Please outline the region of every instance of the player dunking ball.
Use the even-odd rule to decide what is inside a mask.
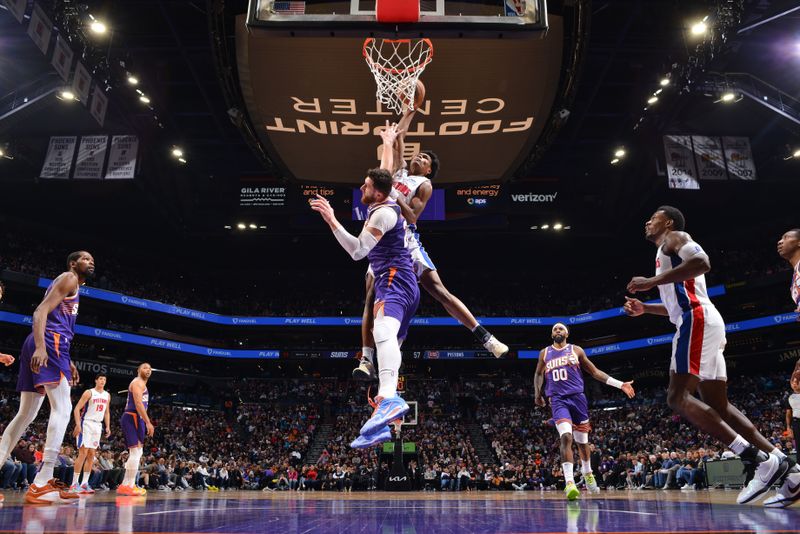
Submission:
[[[70,387],[79,381],[78,370],[71,361],[69,352],[79,305],[79,289],[94,273],[94,259],[88,252],[79,251],[70,254],[67,259],[67,271],[59,275],[47,288],[44,299],[33,313],[33,330],[22,345],[17,389],[20,393],[20,405],[17,414],[7,427],[0,441],[0,465],[4,464],[13,448],[38,413],[46,394],[49,401],[50,413],[41,469],[25,494],[25,502],[32,504],[58,503],[78,499],[78,495],[69,491],[67,486],[52,477],[68,423],[71,410]]]
[[[15,360],[13,356],[4,353],[0,353],[0,364],[7,366],[9,366],[13,364]],[[0,301],[2,301],[5,292],[5,288],[4,284],[0,281]],[[0,493],[0,502],[2,502],[4,497]]]
[[[565,493],[569,501],[577,499],[580,493],[574,481],[572,444],[577,442],[581,463],[581,470],[589,492],[596,493],[600,491],[592,471],[588,435],[591,429],[587,401],[584,391],[582,369],[599,381],[622,390],[631,399],[635,394],[631,382],[622,382],[601,371],[590,361],[581,347],[566,343],[570,332],[563,323],[555,323],[551,332],[553,342],[551,346],[541,350],[534,378],[536,404],[542,407],[546,405],[541,386],[545,385],[544,393],[549,399],[553,418],[560,437],[560,452],[566,485]]]
[[[391,439],[390,422],[402,418],[409,409],[408,405],[397,393],[398,374],[402,359],[400,345],[407,334],[409,324],[419,304],[419,291],[410,251],[405,245],[406,234],[405,223],[399,205],[389,198],[393,183],[391,174],[384,169],[373,169],[368,172],[361,189],[363,203],[369,206],[367,219],[359,237],[353,236],[342,227],[328,201],[320,196],[310,202],[312,209],[318,212],[329,225],[340,245],[356,261],[367,256],[375,278],[375,295],[373,336],[379,353],[379,389],[375,400],[377,405],[373,414],[361,429],[360,434],[350,445],[355,448],[365,448]],[[382,132],[385,141],[392,142],[393,131]]]
[[[121,485],[117,489],[117,495],[144,496],[147,492],[145,488],[136,486],[136,477],[143,452],[143,445],[145,436],[154,436],[154,427],[149,418],[147,411],[149,400],[149,395],[147,383],[152,373],[152,369],[149,363],[142,363],[137,370],[138,376],[132,380],[129,386],[125,410],[120,419],[120,424],[129,452],[129,456],[125,466],[125,475]]]
[[[88,483],[95,457],[95,452],[99,445],[103,432],[103,423],[105,423],[105,439],[110,438],[110,414],[109,409],[110,395],[104,388],[107,380],[105,374],[98,374],[95,379],[95,388],[85,390],[73,411],[75,426],[73,433],[79,450],[76,462],[71,491],[81,494],[91,494],[95,493]]]
[[[750,420],[728,401],[726,364],[723,352],[726,342],[724,321],[707,294],[704,274],[710,270],[709,257],[685,230],[685,218],[679,210],[670,206],[660,206],[645,224],[645,237],[657,246],[655,265],[657,273],[652,277],[634,277],[626,287],[630,293],[642,292],[657,287],[663,304],[646,304],[636,299],[626,297],[624,308],[628,315],[637,316],[647,313],[665,316],[678,328],[673,341],[667,401],[671,409],[697,427],[725,444],[738,455],[754,476],[738,496],[736,501],[741,504],[753,501],[767,491],[773,484],[784,482],[790,472],[797,469],[794,462],[760,434]],[[699,391],[701,399],[694,397],[694,391]],[[781,495],[781,503],[788,497]]]
[[[407,110],[396,127],[397,135],[392,145],[383,144],[383,154],[381,168],[389,170],[393,176],[393,187],[390,196],[397,203],[407,223],[406,238],[413,262],[416,276],[423,288],[442,305],[449,314],[472,332],[482,345],[496,357],[501,357],[508,353],[508,346],[498,340],[480,324],[462,301],[446,289],[435,266],[421,243],[416,224],[433,193],[432,181],[438,172],[439,160],[436,154],[426,149],[413,156],[408,164],[403,158],[404,148],[404,138],[418,106],[422,103],[421,98],[413,110]],[[353,373],[354,378],[365,379],[375,379],[375,374],[373,358],[375,345],[372,337],[372,309],[375,295],[373,274],[369,269],[366,276],[366,296],[362,324],[362,359]],[[385,165],[387,153],[391,153],[391,166]],[[424,96],[424,88],[419,81],[417,90]]]

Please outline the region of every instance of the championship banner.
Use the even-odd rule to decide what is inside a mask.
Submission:
[[[111,144],[110,153],[107,171],[105,177],[107,179],[133,179],[134,177],[138,150],[138,138],[133,135],[127,135],[123,136],[113,136]]]
[[[745,137],[722,137],[722,143],[730,177],[731,179],[750,180],[757,180],[756,171],[751,149],[749,139]]]
[[[725,180],[727,175],[721,141],[719,137],[692,136],[692,141],[694,149],[695,162],[698,172],[698,178],[701,180]]]
[[[47,153],[40,176],[42,178],[68,179],[70,174],[77,138],[76,136],[58,136],[56,137],[51,137]]]
[[[48,49],[53,27],[51,22],[40,6],[34,3],[34,8],[31,16],[31,20],[28,29],[28,34],[43,54],[47,54]]]
[[[93,93],[92,102],[90,110],[91,115],[97,120],[98,124],[103,127],[106,113],[108,104],[108,98],[98,84],[95,86]]]
[[[22,23],[24,15],[27,5],[27,0],[5,0],[5,4],[8,9],[17,20],[18,22]]]
[[[103,175],[103,169],[108,139],[107,135],[96,135],[94,136],[83,136],[80,141],[73,179],[101,179]]]
[[[697,175],[691,141],[691,137],[686,135],[664,135],[664,142],[669,188],[674,189],[700,189],[699,183],[697,179]]]
[[[91,76],[82,62],[78,60],[76,67],[72,85],[73,91],[84,106],[88,106],[89,96],[89,92],[92,80]]]
[[[56,40],[56,43],[52,60],[51,62],[56,71],[65,82],[68,81],[71,70],[74,53],[67,42],[59,35]]]

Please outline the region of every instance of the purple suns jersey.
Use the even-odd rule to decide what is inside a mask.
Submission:
[[[401,277],[406,277],[416,285],[416,278],[412,259],[406,243],[406,224],[399,207],[394,201],[386,201],[369,207],[366,225],[369,219],[376,210],[386,207],[393,209],[397,215],[397,223],[393,228],[384,234],[376,245],[368,254],[368,259],[373,272],[376,279],[383,274],[389,273],[390,278]]]
[[[578,357],[573,350],[573,345],[568,344],[560,350],[551,345],[547,348],[544,356],[545,362],[545,393],[547,397],[571,395],[584,392],[584,382]]]
[[[74,295],[66,297],[48,314],[46,322],[45,330],[58,335],[62,340],[71,341],[74,336],[74,328],[78,313],[79,305],[79,292]],[[48,287],[45,293],[45,297],[50,293],[53,287],[54,281]]]
[[[125,408],[125,412],[136,414],[137,412],[135,403],[129,386],[128,390],[126,407]],[[149,399],[149,392],[146,387],[142,396],[142,401],[145,411],[148,409]]]

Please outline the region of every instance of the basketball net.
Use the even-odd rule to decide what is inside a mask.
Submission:
[[[426,38],[418,39],[399,39],[395,40],[375,38],[368,38],[364,41],[363,50],[363,55],[375,79],[377,89],[375,98],[398,114],[402,114],[406,108],[410,110],[414,109],[416,86],[417,81],[433,56],[433,46],[430,40]]]

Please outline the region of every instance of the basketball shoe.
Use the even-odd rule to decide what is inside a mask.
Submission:
[[[352,375],[354,379],[361,380],[376,380],[377,376],[374,365],[366,358],[362,357],[360,361],[359,366],[352,371]]]
[[[360,431],[361,436],[368,437],[372,434],[384,429],[391,421],[402,418],[410,409],[407,403],[400,397],[396,395],[394,397],[381,399],[376,397],[378,404],[370,418],[362,427]]]
[[[146,488],[142,488],[135,485],[129,486],[123,485],[119,485],[116,491],[118,495],[131,496],[143,496],[147,494]]]
[[[758,464],[753,477],[737,497],[737,503],[742,504],[748,503],[757,498],[770,489],[771,486],[780,481],[782,482],[791,467],[786,457],[782,460],[773,454],[769,454],[767,459]]]
[[[88,483],[89,482],[83,482],[79,487],[79,489],[78,493],[84,495],[91,495],[95,493],[95,490],[90,487]]]
[[[579,496],[580,492],[573,480],[573,482],[566,483],[566,486],[564,492],[566,496],[569,501],[575,501]]]
[[[351,448],[361,449],[368,448],[383,442],[391,441],[392,437],[390,428],[387,424],[384,429],[367,436],[359,435],[351,444]]]
[[[777,490],[776,494],[768,499],[763,503],[765,507],[776,508],[784,508],[789,506],[800,499],[800,472],[791,472],[786,477],[782,486]]]
[[[497,358],[500,358],[508,354],[509,350],[508,346],[498,340],[492,335],[484,344],[484,347],[490,352]]]
[[[53,504],[75,502],[79,499],[79,495],[70,491],[68,487],[63,483],[54,479],[50,479],[44,486],[39,487],[31,483],[24,497],[24,502],[28,504]]]
[[[593,474],[594,473],[585,473],[584,476],[584,482],[585,480],[587,490],[591,493],[599,493],[600,489]]]

